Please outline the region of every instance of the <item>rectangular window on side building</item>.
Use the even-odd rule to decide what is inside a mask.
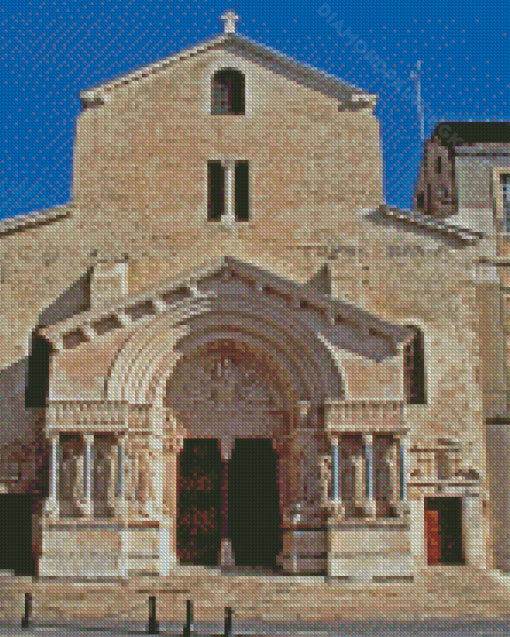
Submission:
[[[501,176],[502,191],[503,197],[503,212],[505,228],[505,232],[510,232],[510,174]]]

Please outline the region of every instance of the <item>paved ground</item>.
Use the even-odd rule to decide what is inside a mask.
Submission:
[[[284,635],[300,637],[343,637],[359,636],[364,637],[419,637],[423,636],[438,637],[470,637],[479,635],[492,636],[510,636],[510,621],[486,620],[463,622],[428,620],[420,622],[359,622],[327,624],[314,624],[294,626],[279,624],[254,624],[234,627],[234,636],[239,637],[246,635],[251,637]],[[111,627],[110,629],[79,626],[58,627],[46,625],[35,625],[26,630],[18,626],[0,625],[0,635],[41,635],[65,637],[76,637],[89,635],[111,637],[115,635],[147,635],[147,626],[133,624],[124,626]],[[223,635],[223,626],[202,624],[196,626],[195,635],[200,636]],[[165,624],[160,626],[160,635],[182,635],[182,626]]]
[[[147,634],[148,602],[150,594],[157,597],[157,614],[160,624],[160,634],[181,635],[186,615],[186,599],[195,600],[195,635],[222,635],[225,605],[234,608],[233,628],[236,635],[302,635],[355,636],[434,637],[442,635],[460,637],[475,635],[510,635],[510,576],[484,572],[471,567],[425,568],[413,583],[360,583],[328,582],[322,577],[246,576],[194,571],[179,572],[170,577],[135,577],[128,580],[99,583],[47,582],[28,577],[2,577],[0,583],[0,635],[40,634],[69,636]],[[33,626],[23,631],[20,624],[24,609],[25,592],[33,596],[32,612]]]

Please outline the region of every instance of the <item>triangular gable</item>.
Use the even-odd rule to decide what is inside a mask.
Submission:
[[[169,57],[81,93],[80,97],[84,105],[94,105],[103,103],[108,93],[119,87],[150,77],[159,72],[175,65],[181,61],[211,50],[221,48],[244,57],[307,87],[314,89],[343,102],[350,102],[362,106],[369,104],[374,108],[376,96],[372,94],[368,94],[356,87],[310,65],[298,61],[276,50],[237,33],[224,33]]]
[[[380,360],[396,352],[399,346],[408,341],[414,334],[407,328],[387,322],[359,308],[331,297],[318,291],[313,285],[300,284],[234,258],[226,257],[209,267],[177,281],[172,281],[156,289],[134,297],[127,297],[115,305],[91,310],[42,330],[42,334],[48,338],[58,350],[72,349],[121,328],[138,326],[160,314],[173,310],[180,301],[206,299],[208,295],[216,297],[216,303],[221,303],[221,295],[211,288],[211,281],[228,281],[233,287],[229,289],[223,284],[219,288],[246,298],[258,293],[269,304],[276,303],[286,312],[296,313],[316,331],[318,337],[338,348],[351,350],[362,356]]]

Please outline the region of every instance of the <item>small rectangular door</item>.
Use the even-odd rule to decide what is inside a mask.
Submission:
[[[437,564],[463,564],[462,514],[462,499],[458,497],[434,497],[425,499],[425,529],[427,552],[427,561],[428,565]]]
[[[32,515],[34,495],[29,494],[0,494],[0,570],[14,570],[17,575],[30,575],[34,573],[35,563],[32,542]]]

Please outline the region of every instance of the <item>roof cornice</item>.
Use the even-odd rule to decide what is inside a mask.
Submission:
[[[343,325],[351,325],[359,329],[361,325],[368,335],[377,336],[388,339],[396,348],[409,340],[413,334],[408,328],[382,319],[362,309],[338,299],[334,299],[315,290],[307,284],[300,284],[264,270],[259,267],[229,256],[225,256],[198,271],[178,279],[170,280],[164,285],[141,294],[127,296],[115,303],[88,310],[50,326],[41,327],[40,333],[52,343],[55,350],[71,349],[120,327],[129,328],[160,314],[175,310],[184,298],[196,302],[207,300],[208,294],[199,290],[200,281],[212,275],[220,274],[228,279],[238,277],[255,285],[259,290],[270,298],[277,298],[289,303],[295,309],[307,308],[333,329],[338,329]],[[108,328],[97,331],[96,325],[104,321],[109,321]],[[70,345],[66,345],[66,340],[73,336],[79,337]],[[135,319],[131,313],[135,307],[141,310]]]
[[[61,219],[68,218],[75,207],[72,203],[63,206],[54,208],[49,211],[13,217],[0,222],[0,235],[4,235],[23,230],[36,226],[44,225]]]
[[[369,94],[331,74],[299,61],[277,50],[237,33],[223,33],[190,48],[184,49],[176,54],[105,83],[80,93],[80,98],[84,106],[92,106],[104,104],[113,90],[148,78],[172,66],[177,62],[193,57],[202,52],[218,47],[223,46],[228,50],[249,50],[257,54],[267,62],[272,62],[291,71],[297,81],[301,80],[320,91],[328,93],[343,101],[350,102],[354,105],[375,107],[377,96],[373,94]]]
[[[439,219],[409,211],[405,211],[383,204],[378,207],[378,212],[388,218],[413,225],[434,232],[453,237],[467,243],[475,243],[485,237],[485,233],[445,222]]]

